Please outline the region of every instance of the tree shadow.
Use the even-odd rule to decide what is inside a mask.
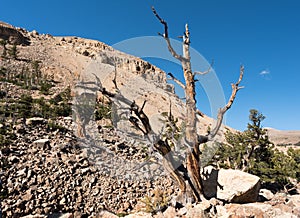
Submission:
[[[207,199],[214,198],[218,197],[217,196],[217,192],[219,186],[220,189],[223,189],[223,185],[222,187],[218,182],[218,180],[219,170],[217,170],[211,167],[206,167],[208,168],[204,168],[202,174],[202,179],[204,190],[204,194]]]

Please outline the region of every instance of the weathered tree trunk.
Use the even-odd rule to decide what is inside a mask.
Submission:
[[[177,199],[182,203],[185,203],[191,200],[197,202],[205,199],[203,189],[203,185],[200,172],[201,167],[200,158],[200,152],[199,145],[213,139],[216,135],[222,124],[223,117],[225,113],[232,105],[235,99],[237,91],[241,88],[239,85],[243,76],[243,67],[240,68],[240,76],[238,82],[232,85],[232,94],[227,104],[219,110],[216,126],[207,135],[201,136],[197,134],[197,115],[199,112],[196,107],[195,90],[195,75],[202,75],[208,73],[211,67],[205,72],[192,72],[190,53],[190,35],[188,25],[185,26],[185,32],[183,37],[183,56],[176,53],[171,44],[168,34],[168,27],[167,22],[160,17],[154,8],[152,8],[154,14],[164,27],[164,34],[160,34],[165,40],[172,56],[180,61],[183,69],[185,84],[178,80],[170,72],[168,75],[185,90],[186,108],[186,113],[185,122],[186,126],[185,131],[184,145],[188,147],[185,161],[180,169],[180,170],[176,167],[174,159],[174,153],[166,140],[163,140],[160,135],[156,135],[153,131],[148,118],[143,110],[146,102],[140,107],[133,101],[131,101],[122,95],[121,91],[117,88],[116,74],[113,82],[117,91],[115,94],[108,91],[103,87],[99,78],[95,74],[99,90],[103,95],[129,106],[132,116],[130,116],[129,121],[147,137],[152,144],[154,149],[159,152],[162,157],[162,164],[166,170],[177,183],[181,191]]]
[[[196,126],[197,120],[196,116],[197,112],[195,94],[195,75],[200,74],[205,74],[209,72],[210,68],[205,72],[192,72],[190,53],[190,35],[187,23],[185,27],[185,32],[183,37],[183,56],[178,55],[171,45],[168,34],[168,26],[166,21],[161,18],[153,7],[152,8],[153,13],[164,26],[164,34],[158,34],[163,36],[167,43],[169,50],[173,57],[177,59],[181,62],[183,70],[185,82],[185,86],[180,82],[170,73],[172,79],[185,89],[186,109],[186,120],[185,139],[188,145],[189,149],[187,156],[186,163],[186,169],[189,177],[188,179],[188,183],[191,187],[183,186],[181,189],[184,195],[187,191],[193,193],[187,193],[188,196],[193,196],[195,201],[201,201],[203,194],[203,185],[200,172],[201,165],[200,160],[200,154],[199,145],[213,139],[216,135],[221,126],[224,114],[231,106],[235,98],[236,94],[240,87],[238,87],[243,75],[243,68],[241,68],[240,74],[240,78],[236,84],[232,84],[233,91],[228,103],[225,107],[220,109],[219,111],[217,123],[213,130],[206,136],[198,136]]]
[[[196,115],[195,82],[194,75],[192,72],[190,57],[190,53],[189,48],[190,42],[188,25],[186,24],[185,30],[185,34],[183,38],[183,56],[182,65],[184,74],[184,78],[186,83],[185,89],[186,103],[186,127],[185,134],[186,140],[190,147],[190,151],[187,156],[187,160],[186,165],[189,177],[190,177],[193,188],[194,193],[193,194],[196,200],[198,201],[202,200],[200,198],[203,193],[202,188],[202,183],[200,173],[200,161],[199,156],[200,154],[198,140],[196,125],[197,120]]]

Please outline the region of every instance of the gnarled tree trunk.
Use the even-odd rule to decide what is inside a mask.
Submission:
[[[177,183],[181,191],[180,195],[178,196],[177,200],[183,203],[194,201],[198,202],[205,199],[200,172],[201,167],[200,158],[200,152],[199,145],[207,142],[213,139],[216,135],[221,126],[224,114],[232,105],[235,99],[237,92],[241,88],[239,85],[242,79],[244,69],[241,65],[239,80],[234,84],[232,84],[232,93],[228,102],[223,108],[220,108],[216,125],[207,135],[197,135],[197,115],[200,111],[196,109],[195,75],[208,73],[210,68],[205,72],[192,72],[190,53],[190,35],[188,25],[185,26],[185,31],[183,37],[183,56],[176,53],[171,44],[168,34],[168,27],[167,22],[160,17],[154,8],[152,8],[154,14],[164,27],[164,33],[160,34],[165,40],[172,56],[180,61],[183,69],[185,84],[178,80],[170,72],[169,76],[185,90],[186,110],[185,122],[186,126],[182,143],[188,148],[185,162],[181,165],[180,170],[176,167],[174,159],[174,153],[167,141],[162,139],[160,135],[156,135],[153,131],[149,120],[143,109],[145,106],[145,101],[141,108],[133,101],[128,100],[117,87],[116,76],[113,81],[115,87],[118,91],[114,93],[109,92],[101,85],[101,81],[96,77],[100,90],[104,95],[111,99],[114,99],[129,106],[132,115],[128,120],[147,137],[152,144],[154,149],[159,152],[162,157],[162,164],[166,170]]]
[[[219,111],[217,123],[213,130],[206,136],[198,136],[196,126],[197,118],[196,116],[197,112],[195,94],[195,75],[208,73],[210,69],[206,72],[192,72],[190,53],[190,35],[187,23],[185,26],[185,30],[183,38],[183,56],[178,55],[171,45],[168,34],[168,26],[166,21],[161,18],[152,6],[152,11],[164,27],[164,34],[160,34],[166,41],[170,52],[174,58],[178,59],[181,63],[183,70],[184,77],[185,81],[185,86],[181,82],[179,85],[185,89],[186,109],[186,120],[185,139],[190,149],[187,155],[186,164],[186,168],[188,176],[188,183],[191,187],[188,191],[185,185],[181,187],[182,194],[186,194],[186,196],[193,196],[195,201],[200,201],[204,194],[203,189],[203,184],[201,179],[200,170],[201,166],[200,159],[200,154],[199,145],[213,139],[216,135],[221,126],[224,114],[231,106],[235,98],[237,92],[240,88],[239,85],[242,79],[243,75],[243,67],[241,67],[239,80],[236,84],[232,84],[232,94],[226,106],[220,109]],[[176,82],[178,80],[172,75],[172,79]],[[186,193],[187,191],[193,193]]]

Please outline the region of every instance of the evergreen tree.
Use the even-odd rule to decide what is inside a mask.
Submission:
[[[6,49],[7,41],[2,39],[1,41],[0,39],[0,44],[3,48],[3,51],[1,56],[2,58],[6,58],[7,52],[7,47]]]
[[[17,46],[15,44],[11,47],[12,48],[8,50],[9,55],[14,59],[16,60],[17,59],[17,55],[18,51],[17,50]]]
[[[249,117],[250,121],[247,128],[244,132],[238,132],[234,133],[229,131],[225,134],[226,139],[226,143],[223,144],[217,152],[212,162],[220,167],[238,169],[259,176],[265,184],[275,182],[282,188],[283,188],[291,184],[291,178],[300,179],[300,157],[299,159],[300,150],[289,149],[288,153],[286,154],[276,149],[273,143],[269,139],[267,130],[262,128],[261,123],[266,117],[255,109],[251,109]]]

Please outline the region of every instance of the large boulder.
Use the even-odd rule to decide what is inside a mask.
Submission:
[[[209,198],[216,198],[227,202],[238,203],[248,203],[257,201],[258,193],[259,195],[260,182],[260,178],[254,175],[237,170],[227,169],[223,169],[217,170],[210,166],[208,166],[202,171],[202,175],[205,195]]]

